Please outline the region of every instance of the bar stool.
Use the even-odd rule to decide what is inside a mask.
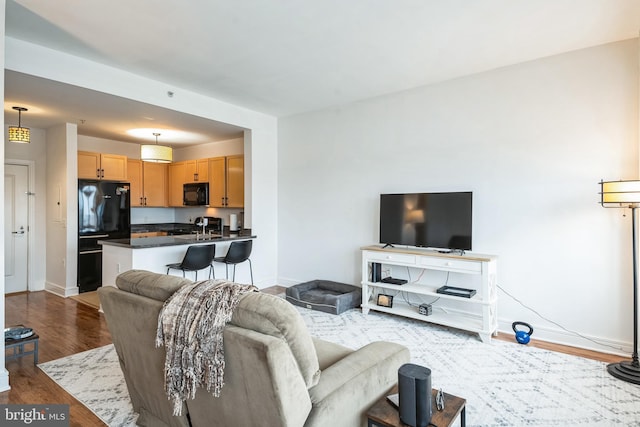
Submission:
[[[228,279],[228,266],[233,264],[233,276],[232,281],[235,281],[235,273],[236,265],[246,261],[248,261],[250,266],[251,284],[253,284],[252,264],[249,258],[252,250],[252,240],[247,240],[243,241],[232,241],[226,255],[223,257],[217,257],[213,259],[214,262],[223,263],[225,264],[227,281]]]
[[[211,278],[213,271],[212,262],[215,256],[215,244],[211,245],[199,245],[189,246],[183,259],[182,262],[178,263],[167,264],[167,274],[169,274],[170,269],[182,270],[183,276],[185,278],[185,271],[195,271],[195,279],[197,282],[198,271],[203,269],[209,267],[209,278]]]

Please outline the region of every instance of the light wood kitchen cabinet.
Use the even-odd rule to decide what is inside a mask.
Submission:
[[[196,160],[185,161],[185,183],[190,182],[207,182],[208,180],[209,159],[200,159]]]
[[[210,207],[229,207],[240,208],[244,207],[244,155],[231,156],[209,159],[209,171]]]
[[[169,164],[169,174],[169,206],[176,207],[183,206],[183,184],[185,183],[186,169],[186,162],[177,162]]]
[[[127,157],[122,155],[99,153],[82,151],[78,151],[78,178],[123,181],[127,180]]]
[[[226,168],[226,176],[227,180],[226,185],[226,207],[240,208],[244,207],[244,156],[228,156],[226,160],[227,163]]]
[[[167,164],[159,163],[144,162],[130,159],[128,162],[128,177],[131,187],[131,207],[166,207],[168,204],[168,171]]]

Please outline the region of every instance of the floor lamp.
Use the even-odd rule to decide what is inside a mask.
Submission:
[[[601,181],[601,205],[605,207],[628,208],[632,209],[633,281],[633,350],[631,361],[624,361],[607,365],[607,371],[613,376],[624,381],[636,384],[640,384],[640,362],[638,356],[638,305],[637,272],[637,252],[636,245],[637,223],[637,216],[636,211],[640,205],[640,181],[635,180],[633,181]]]

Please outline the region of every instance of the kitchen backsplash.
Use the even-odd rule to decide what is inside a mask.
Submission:
[[[241,215],[242,209],[219,208],[194,207],[192,208],[131,208],[131,223],[136,224],[180,223],[193,223],[196,217],[203,216],[207,216],[222,217],[224,225],[229,225],[229,217],[232,213],[238,215],[239,220],[244,216]]]

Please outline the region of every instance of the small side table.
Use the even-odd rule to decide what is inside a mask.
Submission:
[[[28,337],[20,339],[14,340],[5,340],[5,353],[8,349],[13,351],[10,355],[5,354],[5,359],[6,361],[20,358],[29,355],[33,354],[34,360],[34,365],[37,365],[38,361],[38,348],[39,336],[35,333]],[[25,351],[25,345],[32,344],[32,349]]]
[[[461,427],[466,427],[466,400],[462,398],[443,392],[445,404],[443,411],[437,411],[435,401],[437,390],[432,388],[432,416],[431,423],[439,427],[450,427],[459,415]],[[387,400],[386,396],[377,401],[367,412],[368,427],[402,427],[408,426],[400,421],[399,413],[397,408]],[[398,392],[396,386],[387,394],[393,394]]]

